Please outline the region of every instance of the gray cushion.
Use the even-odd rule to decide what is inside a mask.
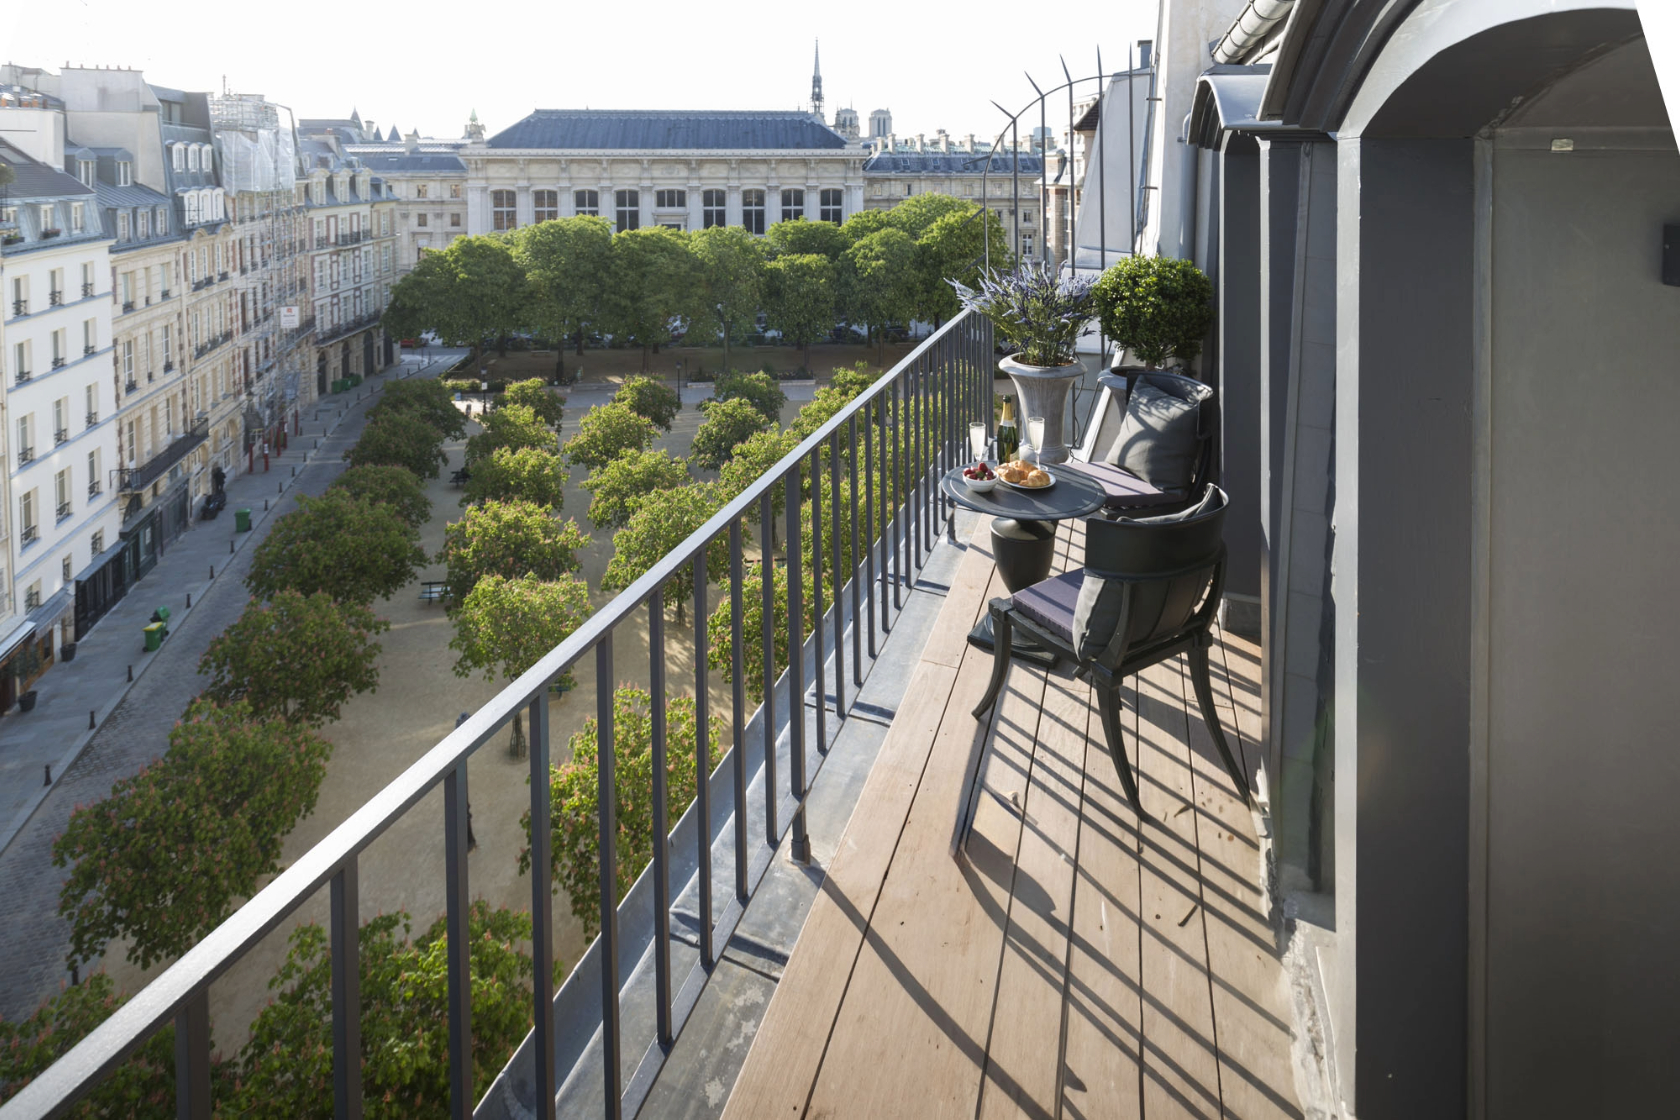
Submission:
[[[1082,663],[1097,659],[1106,648],[1119,624],[1126,582],[1101,576],[1084,568],[1070,626],[1072,644]],[[1123,522],[1139,525],[1164,525],[1191,520],[1217,507],[1221,492],[1209,485],[1200,500],[1183,510],[1154,516],[1118,519]]]
[[[1068,470],[1090,479],[1101,487],[1105,495],[1105,507],[1112,509],[1140,509],[1177,503],[1183,501],[1183,495],[1164,492],[1133,474],[1104,462],[1087,463],[1071,460],[1058,466],[1056,470]]]
[[[1052,634],[1066,641],[1070,639],[1070,630],[1075,612],[1075,602],[1079,594],[1082,572],[1076,570],[1040,582],[1022,590],[1012,597],[1014,609]]]
[[[1183,492],[1190,488],[1201,449],[1198,434],[1201,403],[1213,394],[1210,387],[1197,385],[1182,397],[1140,377],[1130,394],[1118,437],[1104,460],[1135,475],[1161,490]]]

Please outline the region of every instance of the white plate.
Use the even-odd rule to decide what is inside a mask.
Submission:
[[[1050,478],[1049,483],[1038,486],[1030,486],[1010,482],[998,474],[997,481],[1004,485],[1021,492],[1028,493],[1042,492],[1054,487],[1057,480],[1055,475],[1046,468],[1041,468]]]

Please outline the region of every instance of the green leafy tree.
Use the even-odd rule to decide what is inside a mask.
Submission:
[[[417,528],[427,523],[431,514],[431,502],[418,478],[405,467],[386,465],[365,465],[347,469],[329,486],[376,505],[382,504],[394,509],[403,520]]]
[[[107,799],[76,809],[53,847],[53,865],[72,868],[61,890],[59,912],[71,925],[71,965],[95,959],[113,939],[128,938],[128,959],[144,968],[166,957],[179,955],[231,914],[238,900],[253,894],[261,877],[277,870],[283,839],[314,807],[332,747],[312,730],[279,720],[258,720],[244,701],[222,706],[196,699],[170,734],[166,753],[131,778],[118,779]]]
[[[433,331],[446,340],[461,340],[471,345],[475,362],[487,341],[504,338],[530,320],[530,288],[524,266],[514,257],[511,240],[501,235],[459,236],[444,249],[423,253],[417,267],[393,287],[392,298],[396,311],[386,317],[401,337],[411,337],[423,330]]]
[[[941,193],[925,192],[905,199],[885,212],[887,224],[906,233],[913,241],[918,240],[939,221],[952,215],[965,216],[977,210],[977,203]]]
[[[450,1101],[447,924],[441,917],[421,936],[409,941],[411,918],[399,910],[366,921],[358,934],[361,1064],[364,1115],[371,1120],[406,1120],[411,1117],[447,1115]],[[331,943],[325,928],[311,922],[292,931],[287,958],[268,985],[275,994],[251,1026],[251,1038],[239,1053],[239,1085],[224,1096],[228,1114],[259,1120],[330,1120],[333,1115],[333,1069]],[[475,900],[467,911],[472,995],[472,1100],[482,1096],[530,1029],[534,966],[528,947],[533,932],[530,916]],[[556,982],[564,969],[555,961]]]
[[[592,471],[581,485],[592,494],[588,515],[597,530],[621,528],[650,493],[681,488],[691,480],[685,462],[673,458],[664,449],[627,451]]]
[[[569,741],[571,759],[551,770],[552,880],[569,898],[571,909],[583,926],[586,937],[598,931],[600,914],[597,778],[600,736],[597,721],[591,717]],[[653,855],[653,776],[651,696],[641,689],[625,687],[615,690],[612,745],[616,823],[616,901],[622,898]],[[666,702],[666,810],[668,823],[673,827],[696,793],[698,730],[693,698],[673,697]],[[707,730],[708,757],[715,761],[719,753],[715,719]],[[529,846],[520,856],[520,873],[531,870]],[[530,820],[528,811],[521,817],[529,844]]]
[[[858,395],[874,383],[875,377],[867,372],[842,370],[837,372],[828,384],[816,390],[811,401],[802,407],[788,430],[796,437],[795,442],[803,441],[830,419],[839,413]]]
[[[762,301],[763,250],[758,240],[741,227],[716,226],[690,233],[690,247],[700,265],[703,304],[700,318],[704,320],[709,311],[723,337],[723,368],[729,368],[731,342],[734,336],[750,332]]]
[[[732,501],[773,468],[800,442],[791,432],[784,432],[773,426],[767,430],[757,432],[735,445],[720,469],[720,506]],[[773,486],[770,491],[773,519],[779,519],[785,506],[785,490],[779,486]],[[753,503],[746,513],[747,520],[756,525],[760,520],[759,503]],[[772,545],[774,545],[777,526],[772,524]]]
[[[534,378],[508,384],[498,403],[498,410],[507,406],[522,406],[530,409],[539,422],[549,428],[557,431],[562,423],[566,399],[550,390],[541,379]]]
[[[493,574],[512,579],[529,576],[545,581],[555,581],[580,567],[576,553],[589,542],[573,520],[559,521],[541,507],[527,501],[494,501],[468,508],[461,519],[446,526],[444,544],[438,559],[448,566],[448,586],[457,611],[480,580]]]
[[[626,404],[617,401],[591,409],[579,421],[577,433],[564,445],[565,457],[570,465],[594,471],[626,452],[646,450],[658,435],[658,429],[653,422],[638,414]]]
[[[562,459],[552,451],[528,447],[498,447],[489,458],[480,460],[473,466],[470,478],[466,484],[461,504],[523,499],[558,513],[563,508],[565,468]]]
[[[377,402],[366,414],[370,422],[392,413],[406,413],[425,422],[445,438],[458,439],[466,433],[466,417],[455,405],[450,391],[438,380],[426,378],[386,382]]]
[[[733,371],[719,377],[714,384],[713,403],[736,399],[746,400],[756,408],[767,422],[779,422],[787,397],[773,376],[766,372],[748,373]],[[701,410],[706,411],[710,404],[702,403]]]
[[[689,252],[685,233],[662,226],[652,226],[614,234],[606,302],[615,332],[630,336],[642,349],[642,371],[647,372],[649,352],[670,341],[674,319],[696,317],[699,310],[700,268],[698,260]]]
[[[1173,357],[1189,362],[1199,355],[1203,341],[1214,322],[1213,287],[1207,276],[1187,260],[1159,257],[1125,257],[1105,271],[1092,289],[1103,333],[1154,368]]]
[[[612,397],[612,402],[624,405],[662,430],[670,433],[676,416],[681,411],[681,400],[677,391],[659,380],[645,376],[633,376],[626,379]]]
[[[318,728],[339,717],[343,705],[354,695],[378,687],[377,659],[382,647],[373,637],[390,627],[367,607],[352,603],[339,603],[321,591],[307,597],[291,589],[277,592],[267,604],[252,599],[239,619],[211,641],[199,664],[199,672],[212,681],[204,694],[218,703],[248,702],[256,719],[282,719],[294,724]]]
[[[692,446],[691,458],[696,465],[706,469],[719,469],[728,461],[737,446],[755,434],[769,429],[773,424],[750,402],[742,397],[704,402],[705,418],[696,431]]]
[[[585,334],[603,320],[612,248],[612,226],[607,220],[594,216],[581,216],[534,224],[520,229],[513,240],[514,254],[526,271],[531,292],[530,317],[533,327],[550,338],[575,340],[577,355],[582,355]],[[556,374],[564,379],[564,346],[556,346]]]
[[[840,226],[829,222],[814,222],[802,219],[778,222],[767,227],[765,240],[774,257],[801,255],[817,255],[832,262],[837,260],[848,245],[848,241]]]
[[[866,322],[879,344],[884,345],[883,327],[890,323],[907,321],[914,312],[917,277],[915,269],[915,244],[908,234],[897,228],[887,228],[865,236],[850,247],[842,257],[841,284],[852,321]]]
[[[488,459],[499,449],[515,450],[526,448],[553,452],[558,443],[556,433],[541,421],[533,409],[522,404],[511,404],[484,414],[482,418],[483,430],[468,439],[464,454],[464,463],[475,470],[478,464]]]
[[[601,580],[602,590],[619,590],[626,588],[655,566],[705,524],[721,506],[719,487],[711,483],[694,483],[680,488],[657,491],[646,496],[623,528],[613,534],[614,554]],[[674,605],[678,621],[684,619],[685,605],[695,592],[693,566],[685,564],[664,586],[665,604]],[[720,537],[707,553],[708,569],[717,574],[727,562],[726,541]]]
[[[878,231],[892,227],[889,210],[865,209],[853,213],[840,227],[848,245],[854,245],[865,237]]]
[[[836,323],[837,274],[835,264],[827,257],[809,253],[783,256],[769,261],[765,269],[765,311],[767,322],[808,356],[808,343],[825,339]],[[833,230],[839,235],[838,229],[827,223],[818,223],[821,227]]]
[[[454,611],[455,633],[448,646],[459,654],[453,672],[464,677],[481,670],[489,680],[499,672],[508,679],[516,678],[534,665],[586,621],[592,612],[587,583],[569,574],[551,582],[529,577],[510,579],[493,575],[482,578]],[[522,713],[514,714],[509,753],[522,758],[526,752]],[[568,670],[559,683],[570,688],[574,679]]]
[[[917,278],[912,299],[912,314],[917,318],[938,324],[954,316],[960,309],[960,300],[948,281],[954,280],[971,287],[978,282],[986,261],[987,239],[991,241],[990,254],[994,266],[1008,266],[1011,255],[1003,227],[987,209],[967,203],[959,203],[958,208],[948,210],[916,234],[914,266]],[[911,201],[942,197],[928,194]]]
[[[443,435],[427,421],[410,412],[394,411],[370,419],[357,442],[341,456],[354,467],[379,465],[403,467],[419,478],[436,478],[447,457],[441,449]]]
[[[288,588],[309,596],[321,591],[343,603],[369,604],[376,598],[387,598],[411,581],[427,559],[419,544],[419,532],[391,505],[376,504],[343,491],[330,489],[318,498],[299,497],[296,509],[277,520],[267,537],[255,549],[245,583],[252,594],[267,599]]]
[[[4,1103],[46,1070],[128,1000],[103,971],[97,971],[43,1002],[29,1018],[16,1022],[0,1020],[0,1103]],[[80,1120],[171,1120],[175,1117],[174,1026],[170,1022],[149,1037],[134,1055],[117,1067],[69,1115]],[[228,1081],[225,1063],[213,1056],[212,1081],[218,1088]]]

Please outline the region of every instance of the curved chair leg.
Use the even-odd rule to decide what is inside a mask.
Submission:
[[[1204,633],[1188,653],[1191,677],[1202,715],[1226,768],[1245,804],[1252,804],[1251,792],[1243,770],[1236,762],[1230,750],[1214,705],[1211,688],[1208,646],[1211,642],[1210,636]]]
[[[1125,752],[1122,727],[1119,716],[1119,681],[1107,682],[1098,681],[1096,685],[1101,716],[1108,747],[1124,792],[1141,822],[1154,820],[1142,807],[1134,775]]]
[[[1012,622],[1007,611],[994,604],[990,607],[994,644],[994,662],[990,681],[983,697],[972,713],[976,719],[982,718],[993,706],[1006,680],[1011,659],[1012,641]]]

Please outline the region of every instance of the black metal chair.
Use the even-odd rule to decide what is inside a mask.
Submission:
[[[1245,774],[1232,755],[1214,706],[1210,677],[1211,630],[1222,593],[1226,558],[1222,532],[1227,496],[1217,487],[1209,487],[1198,505],[1176,514],[1145,520],[1087,520],[1085,568],[1043,581],[1008,598],[992,599],[989,605],[995,639],[993,672],[986,694],[972,714],[983,720],[1003,688],[1010,666],[1013,629],[1017,627],[1077,666],[1076,676],[1095,685],[1107,743],[1126,795],[1141,818],[1147,818],[1125,750],[1119,714],[1119,690],[1126,676],[1185,652],[1199,706],[1226,769],[1246,804],[1252,798]]]
[[[1198,405],[1195,461],[1190,484],[1183,490],[1162,490],[1128,471],[1094,456],[1091,462],[1072,460],[1058,467],[1086,475],[1103,488],[1107,499],[1103,513],[1110,519],[1121,516],[1149,516],[1188,508],[1208,484],[1219,484],[1218,437],[1220,419],[1219,402],[1213,387],[1190,377],[1162,370],[1135,370],[1128,373],[1104,373],[1098,376],[1101,386],[1112,391],[1123,414],[1134,386],[1144,382],[1163,392]],[[1100,424],[1100,418],[1093,417],[1092,424]]]

